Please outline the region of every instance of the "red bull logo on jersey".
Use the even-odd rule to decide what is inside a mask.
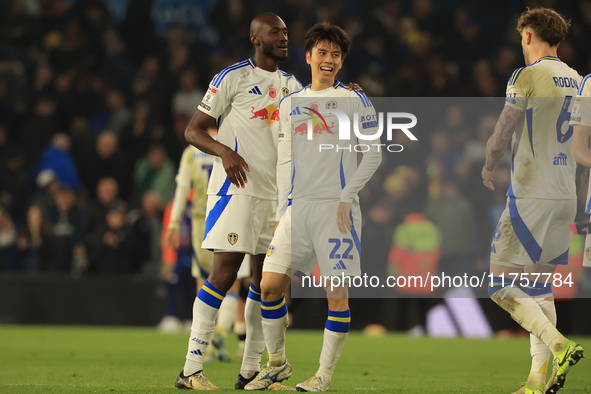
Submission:
[[[268,105],[268,106],[259,110],[255,110],[255,107],[251,107],[252,116],[248,119],[257,119],[265,121],[265,123],[270,124],[274,123],[275,121],[279,121],[279,112],[278,108],[273,105]]]

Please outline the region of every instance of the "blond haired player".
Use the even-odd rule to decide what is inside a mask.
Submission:
[[[518,393],[535,394],[554,393],[563,387],[566,375],[583,355],[582,347],[561,335],[556,328],[556,315],[552,290],[553,279],[547,282],[546,277],[553,275],[557,264],[567,264],[570,241],[569,225],[576,215],[575,163],[571,153],[572,131],[568,124],[571,108],[581,79],[578,73],[557,58],[557,48],[566,36],[570,24],[560,14],[549,8],[538,8],[525,11],[519,18],[517,28],[522,38],[521,42],[526,66],[515,71],[507,84],[505,105],[492,135],[487,144],[485,165],[482,171],[483,184],[494,191],[493,178],[495,168],[505,153],[508,143],[512,141],[512,169],[507,206],[500,219],[491,250],[490,271],[493,277],[489,287],[489,296],[530,333],[531,369],[526,384]],[[550,352],[554,355],[553,374],[546,384],[546,370]],[[526,284],[526,292],[512,285],[514,276],[526,279],[515,281]]]

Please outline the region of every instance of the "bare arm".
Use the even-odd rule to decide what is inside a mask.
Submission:
[[[484,185],[490,189],[495,190],[492,180],[496,167],[501,160],[513,135],[515,127],[522,115],[521,111],[509,106],[505,106],[496,124],[493,134],[488,140],[486,148],[486,157],[485,164],[482,171],[482,177]]]
[[[192,145],[204,152],[221,158],[228,177],[232,183],[238,187],[243,187],[247,180],[246,174],[244,170],[250,171],[248,165],[241,156],[229,147],[215,140],[207,133],[207,129],[214,125],[216,119],[197,109],[185,131],[185,139]]]

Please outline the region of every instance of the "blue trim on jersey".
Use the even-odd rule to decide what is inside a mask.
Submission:
[[[532,151],[532,155],[535,156],[533,144],[533,108],[526,110],[526,118],[528,130],[528,134],[530,142],[531,149]]]
[[[587,74],[582,80],[578,90],[577,95],[582,95],[583,89],[585,83],[591,76],[591,74]]]
[[[362,102],[365,108],[366,107],[370,107],[371,105],[369,102],[369,101],[366,96],[362,93],[358,92],[359,91],[354,90],[355,94],[356,94],[360,97]]]
[[[340,167],[340,173],[341,187],[343,190],[346,185],[345,174],[344,175],[343,161],[342,163],[343,158],[344,150],[341,154]]]
[[[217,222],[223,212],[229,203],[232,195],[222,195],[207,216],[205,225],[205,229],[204,240],[205,240],[208,234]]]
[[[568,265],[568,257],[570,248],[568,248],[564,253],[555,258],[548,262],[548,264],[564,265]]]
[[[591,213],[591,199],[589,199],[587,206],[585,210],[586,215],[587,214]]]
[[[226,179],[224,182],[224,183],[216,195],[221,196],[225,196],[231,184],[229,177],[226,177]],[[237,140],[235,137],[235,150],[233,151],[237,152],[238,147]]]
[[[288,73],[278,68],[278,69],[282,74],[283,76],[288,77],[293,77],[299,84],[303,86],[303,84],[293,75],[295,74]]]
[[[245,67],[251,65],[249,61],[245,59],[245,61],[240,62],[233,65],[223,70],[218,74],[213,79],[211,84],[215,87],[219,87],[220,84],[224,77],[231,71]]]
[[[510,215],[512,225],[515,233],[533,262],[536,263],[540,258],[542,251],[542,249],[533,236],[517,210],[515,197],[510,197],[509,201]]]
[[[257,67],[256,63],[255,63],[253,58],[252,57],[248,59],[249,62],[253,68],[256,68]]]
[[[514,194],[512,188],[512,184],[511,182],[507,192],[507,196],[514,197]]]
[[[361,255],[361,244],[360,239],[356,230],[354,224],[352,213],[351,211],[350,213],[350,217],[351,223],[353,223],[351,226],[351,234],[356,247],[358,251],[359,255]]]
[[[519,68],[514,71],[509,81],[508,86],[514,85],[518,77],[522,70],[526,68],[527,67],[521,67],[523,68]]]
[[[558,57],[554,56],[545,56],[539,59],[534,63],[536,63],[542,60],[546,60],[561,61]]]

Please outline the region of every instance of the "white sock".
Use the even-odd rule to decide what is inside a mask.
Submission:
[[[496,291],[491,295],[491,299],[505,310],[510,313],[513,319],[529,332],[542,340],[556,356],[564,347],[565,339],[558,331],[545,315],[540,307],[533,298],[529,296],[519,288],[508,286]]]
[[[329,310],[329,315],[326,322],[323,340],[323,345],[320,357],[320,366],[316,375],[323,377],[325,381],[330,382],[345,343],[349,331],[351,318],[350,315],[350,310],[337,312]]]
[[[262,325],[265,341],[269,355],[269,365],[273,367],[278,367],[286,363],[285,348],[285,343],[286,329],[289,322],[287,314],[287,306],[283,295],[279,300],[268,302],[262,301],[261,305],[262,317]]]
[[[260,290],[255,287],[251,284],[245,306],[246,339],[242,364],[240,374],[247,379],[251,378],[255,373],[260,371],[260,363],[265,347],[265,343],[262,329],[261,316]]]
[[[215,325],[215,319],[225,294],[216,289],[207,280],[196,297],[193,307],[193,319],[186,360],[183,371],[184,376],[188,376],[203,369],[203,356],[212,337]]]
[[[228,292],[225,298],[220,307],[216,326],[216,330],[221,333],[225,339],[232,328],[238,306],[238,295],[233,292]]]
[[[530,373],[528,379],[528,383],[530,386],[534,386],[545,383],[548,366],[548,362],[551,352],[547,345],[537,337],[531,334],[530,335],[530,353],[532,357],[532,363]],[[556,324],[556,311],[552,293],[539,297],[532,297],[540,307],[550,322],[555,326]]]

